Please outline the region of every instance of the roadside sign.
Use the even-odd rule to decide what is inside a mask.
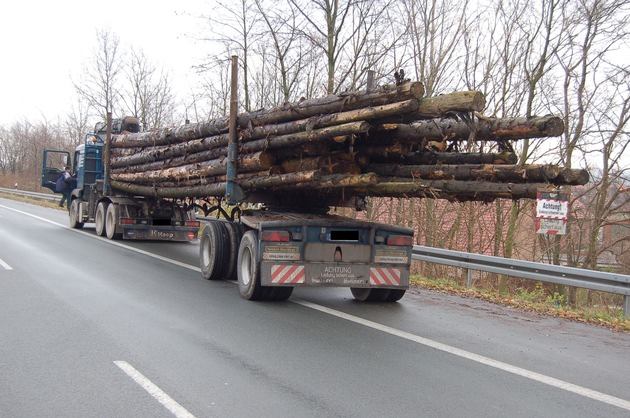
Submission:
[[[566,192],[552,191],[539,192],[539,190],[537,199],[536,216],[538,218],[563,219],[566,220],[568,216],[568,210],[570,194]]]
[[[562,219],[538,218],[536,220],[536,232],[540,234],[557,235],[566,235],[566,229],[567,221]]]
[[[569,209],[569,205],[570,193],[556,190],[547,190],[537,192],[536,221],[536,232],[541,234],[558,235],[565,235]]]

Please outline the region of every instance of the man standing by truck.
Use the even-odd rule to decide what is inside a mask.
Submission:
[[[71,168],[70,166],[65,166],[65,171],[60,174],[56,181],[55,190],[57,192],[62,193],[62,197],[59,206],[63,207],[65,202],[67,201],[67,207],[70,203],[70,198],[72,190],[76,184],[76,179],[70,174]]]

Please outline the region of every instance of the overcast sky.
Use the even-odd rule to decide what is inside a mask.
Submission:
[[[180,90],[187,90],[188,73],[191,65],[198,64],[202,57],[207,54],[207,45],[195,43],[191,35],[199,23],[188,14],[196,15],[203,7],[205,0],[186,0],[182,2],[165,1],[109,0],[101,2],[72,0],[19,0],[2,2],[0,11],[0,124],[5,126],[25,118],[33,122],[63,118],[70,110],[74,96],[71,76],[77,79],[85,62],[93,57],[97,43],[96,28],[108,29],[119,37],[122,47],[132,46],[143,49],[147,58],[172,72],[174,85]]]

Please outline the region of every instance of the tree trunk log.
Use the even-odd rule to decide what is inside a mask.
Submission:
[[[303,119],[277,124],[271,124],[245,128],[239,132],[240,140],[244,142],[267,137],[291,134],[302,131],[310,131],[314,129],[334,126],[353,122],[383,118],[390,116],[403,114],[412,112],[418,109],[418,100],[414,99],[378,106],[368,107],[336,113],[327,114],[314,116],[307,119]]]
[[[374,89],[326,96],[322,98],[307,99],[294,103],[289,103],[279,107],[244,113],[238,116],[237,121],[239,129],[246,129],[250,127],[274,124],[308,118],[319,115],[336,113],[376,106],[380,106],[412,99],[420,99],[424,94],[424,88],[421,82],[411,82],[398,86],[389,85]],[[167,145],[227,133],[229,118],[225,116],[208,121],[185,125],[178,127],[116,136],[112,143],[112,148],[135,148],[148,146]]]
[[[122,157],[113,157],[111,164],[116,173],[127,172],[138,172],[156,170],[164,166],[175,167],[193,163],[198,163],[217,158],[227,155],[227,139],[222,135],[215,140],[207,138],[173,146],[166,150],[164,149],[149,150],[135,155]],[[291,147],[312,142],[317,142],[341,136],[345,136],[367,132],[370,126],[367,122],[355,122],[318,129],[308,132],[302,132],[248,142],[240,145],[239,152],[246,153],[260,152],[266,149],[272,149],[286,147]],[[191,152],[205,148],[205,146],[212,146],[210,150],[199,152]],[[225,141],[225,145],[219,148],[216,147],[219,143]],[[119,169],[126,166],[126,170]],[[147,164],[138,164],[144,162]]]
[[[448,165],[473,164],[516,164],[518,159],[515,153],[507,151],[499,153],[469,153],[447,152],[425,152],[419,151],[412,154],[409,154],[404,157],[404,164],[421,165],[427,165],[444,164]]]
[[[432,118],[439,117],[448,112],[480,112],[485,108],[486,100],[484,94],[478,91],[459,91],[433,97],[427,97],[420,100],[418,110],[409,115],[410,118]]]
[[[414,197],[423,198],[439,198],[454,201],[477,201],[490,202],[497,198],[515,199],[536,199],[538,189],[547,189],[550,185],[543,183],[529,183],[523,184],[497,183],[481,181],[435,180],[416,180],[411,182],[407,179],[392,179],[382,178],[380,183],[366,188],[360,188],[354,191],[370,196],[391,197],[410,198]]]
[[[152,181],[157,182],[174,181],[212,176],[222,175],[226,173],[226,157],[183,166],[151,171],[144,171],[136,173],[113,173],[111,179],[124,182],[143,182]],[[238,164],[239,170],[243,172],[267,170],[272,167],[274,160],[273,155],[265,152],[258,152],[251,154],[244,154],[238,157]]]
[[[371,139],[377,141],[382,138],[406,141],[417,141],[421,138],[425,144],[431,141],[444,143],[448,140],[465,140],[474,139],[478,141],[509,141],[530,138],[554,137],[561,135],[564,131],[564,124],[561,118],[553,116],[543,116],[544,117],[520,118],[479,118],[475,121],[467,122],[459,119],[449,118],[432,119],[417,121],[410,124],[401,124],[395,125],[387,124],[376,130],[382,130],[371,135]]]
[[[524,166],[508,165],[405,165],[379,164],[371,164],[366,169],[382,176],[435,180],[451,180],[474,181],[481,180],[493,182],[511,183],[546,182],[559,185],[566,184],[564,177],[560,177],[561,171],[560,167],[548,165],[528,165]],[[584,180],[581,174],[585,170],[563,170],[575,180]],[[588,174],[586,174],[586,181],[588,181]]]
[[[310,183],[299,183],[289,186],[283,186],[281,190],[288,190],[317,189],[349,188],[364,187],[374,185],[378,183],[378,176],[373,173],[368,173],[366,174],[355,175],[349,174],[341,174],[323,175],[316,182]]]
[[[245,114],[239,116],[239,127],[258,126],[279,123],[312,117],[317,115],[337,113],[352,110],[384,105],[411,99],[421,99],[424,95],[424,86],[419,82],[410,82],[398,86],[392,85],[383,86],[372,89],[326,96],[322,98],[308,99],[267,110],[262,110]]]

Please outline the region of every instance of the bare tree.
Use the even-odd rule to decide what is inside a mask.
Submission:
[[[89,113],[87,107],[82,99],[80,97],[79,100],[72,106],[70,111],[67,115],[65,122],[65,127],[64,131],[69,143],[71,149],[80,144],[84,139],[84,134],[88,132],[90,127],[89,124]]]
[[[260,17],[254,0],[240,0],[236,2],[225,2],[221,0],[211,0],[211,6],[212,14],[204,16],[209,25],[210,36],[203,39],[222,46],[221,53],[228,51],[227,55],[219,57],[212,53],[205,63],[199,67],[208,72],[215,68],[217,59],[222,60],[232,55],[238,55],[240,64],[243,72],[241,82],[243,94],[242,104],[246,112],[251,110],[250,95],[250,57],[258,35],[257,33]]]
[[[590,188],[585,189],[584,195],[588,197],[582,219],[577,219],[582,225],[570,234],[566,243],[569,262],[574,265],[581,265],[588,268],[596,268],[599,255],[610,249],[600,242],[602,230],[620,208],[616,203],[620,187],[627,178],[627,163],[623,164],[622,158],[628,147],[628,125],[630,98],[630,75],[627,68],[616,64],[617,49],[624,45],[630,31],[630,1],[592,0],[577,3],[566,9],[563,45],[556,55],[563,70],[563,110],[567,130],[559,158],[567,167],[579,161],[592,168],[591,173],[596,175]],[[573,232],[584,232],[585,236]]]
[[[288,10],[278,9],[276,2],[264,2],[260,0],[255,0],[256,6],[267,29],[267,33],[265,37],[269,38],[273,53],[269,54],[265,52],[268,45],[261,42],[260,49],[260,56],[263,64],[270,61],[273,67],[269,71],[261,70],[260,75],[274,84],[276,90],[280,92],[280,96],[271,105],[275,105],[297,99],[304,73],[310,63],[308,59],[308,48],[304,43],[302,38],[298,36],[298,30],[296,12],[292,9]],[[274,90],[267,94],[263,93],[260,97],[276,97]],[[271,55],[272,59],[267,58]]]
[[[422,81],[428,96],[443,92],[456,90],[460,86],[462,78],[458,69],[458,53],[462,52],[459,48],[464,39],[463,35],[467,32],[469,4],[468,0],[461,1],[417,0],[404,0],[403,4],[408,21],[409,35],[408,39],[413,48],[413,67],[415,79]]]
[[[118,79],[123,67],[123,59],[122,54],[119,48],[119,38],[113,33],[106,30],[97,30],[97,36],[98,46],[94,53],[92,60],[85,65],[78,81],[72,81],[77,92],[86,102],[91,109],[96,112],[101,119],[105,118],[107,113],[114,111],[119,99],[119,90]]]
[[[310,1],[288,0],[293,9],[304,21],[297,21],[299,33],[309,41],[315,49],[321,53],[326,67],[325,92],[328,94],[337,93],[343,89],[357,89],[359,80],[366,80],[365,73],[374,67],[394,47],[396,40],[396,36],[386,36],[393,27],[387,17],[388,8],[392,5],[393,1],[365,0],[314,0]]]
[[[128,112],[139,118],[144,129],[156,129],[172,123],[173,117],[176,112],[176,107],[169,74],[163,70],[158,70],[157,66],[148,59],[142,50],[132,49],[130,54],[131,58],[129,64],[125,68],[127,82],[125,92],[122,98]]]

